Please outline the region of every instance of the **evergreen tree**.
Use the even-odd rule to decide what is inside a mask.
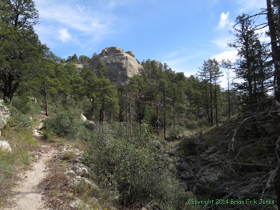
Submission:
[[[65,75],[68,79],[70,87],[70,92],[68,92],[70,99],[76,101],[82,99],[85,94],[85,90],[83,85],[84,83],[83,79],[79,73],[78,69],[76,67],[73,63],[67,63],[64,67]]]
[[[106,119],[106,113],[110,113],[111,112],[114,116],[118,114],[119,110],[118,100],[117,95],[117,88],[113,85],[111,83],[108,77],[108,71],[104,63],[100,62],[97,67],[98,79],[95,84],[96,100],[97,104],[100,109],[99,114],[99,118],[102,123],[104,123]]]
[[[159,89],[162,94],[163,108],[164,113],[163,114],[163,124],[164,134],[164,138],[166,138],[166,113],[167,103],[166,105],[167,101],[166,99],[169,89],[169,85],[166,79],[160,79],[159,82]]]
[[[13,95],[17,90],[21,82],[29,79],[35,76],[37,67],[35,65],[37,61],[42,55],[42,51],[43,49],[37,35],[33,30],[33,26],[37,24],[38,20],[38,12],[35,8],[35,3],[31,0],[5,0],[7,1],[0,0],[0,28],[1,26],[0,35],[0,89],[3,93],[4,100],[7,101],[8,98],[12,104]]]
[[[80,55],[78,61],[79,64],[84,64],[89,63],[91,59],[88,57],[84,55]]]
[[[98,80],[97,76],[91,67],[87,66],[84,66],[82,70],[80,75],[82,78],[84,82],[84,84],[83,82],[86,97],[91,101],[92,105],[91,113],[91,117],[93,117],[95,105],[96,95],[95,90],[96,84],[97,78]]]
[[[266,81],[270,79],[272,75],[271,70],[267,61],[268,57],[268,52],[265,45],[260,43],[259,39],[259,35],[255,33],[253,22],[251,19],[247,18],[247,15],[243,14],[242,16],[237,17],[236,22],[234,29],[233,35],[235,36],[235,42],[228,45],[235,48],[239,51],[238,52],[239,59],[235,65],[235,71],[238,78],[242,78],[243,82],[238,85],[239,90],[243,91],[245,96],[246,96],[248,92],[248,97],[244,97],[244,102],[248,104],[252,104],[258,101],[258,95],[262,95],[262,99],[265,95]]]
[[[214,75],[213,68],[213,60],[209,59],[208,61],[204,61],[203,66],[201,69],[200,73],[199,71],[199,76],[202,77],[205,87],[205,101],[207,113],[210,125],[212,126],[213,124],[213,93],[212,89],[213,85],[213,77],[214,79],[213,73]],[[210,110],[210,114],[209,116],[209,112]]]
[[[280,51],[279,47],[280,39],[280,4],[279,0],[266,0],[267,4],[267,17],[269,30],[269,34],[271,38],[271,43],[270,41],[272,53],[272,59],[274,66],[275,70],[274,71],[274,83],[275,99],[280,102]],[[279,201],[280,203],[280,199],[279,197]]]

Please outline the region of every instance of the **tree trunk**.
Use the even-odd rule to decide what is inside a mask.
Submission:
[[[216,118],[216,125],[218,128],[218,110],[217,97],[217,86],[215,81],[215,104],[216,114],[215,112],[216,116],[215,114]]]
[[[212,102],[213,104],[212,93],[212,82],[210,78],[210,123],[212,127],[213,125],[213,105]]]
[[[158,99],[157,106],[157,133],[159,136],[159,101]]]
[[[229,76],[229,72],[227,72],[228,80],[228,110],[229,120],[230,122],[231,114],[230,111],[231,113],[230,99],[230,87]]]
[[[12,105],[12,101],[14,94],[18,88],[19,84],[19,82],[16,82],[14,86],[12,86],[12,85],[14,81],[13,77],[14,76],[11,75],[7,76],[5,81],[4,83],[3,94],[4,92],[3,99],[6,102],[8,102],[7,98],[8,100],[9,98],[9,104]]]
[[[102,99],[102,106],[100,110],[100,121],[103,125],[104,124],[105,118],[105,99]]]
[[[92,104],[91,115],[91,119],[93,119],[94,107],[94,102],[92,98],[91,100]]]
[[[166,139],[166,101],[165,90],[163,90],[163,94],[164,104],[164,139]]]
[[[131,98],[129,95],[129,136],[131,136]]]
[[[271,0],[267,0],[267,15],[268,23],[270,34],[271,39],[272,57],[275,69],[274,76],[274,83],[275,99],[278,101],[280,101],[280,93],[279,89],[280,85],[280,54],[277,45],[277,34],[276,25],[273,18],[273,11],[272,7]]]
[[[207,82],[206,84],[206,98],[205,96],[206,104],[206,112],[209,124],[210,122],[211,124],[211,120],[209,114],[209,108],[208,99],[208,95]]]
[[[49,116],[48,109],[48,101],[47,96],[46,83],[44,79],[44,88],[45,102],[45,106],[46,116]]]

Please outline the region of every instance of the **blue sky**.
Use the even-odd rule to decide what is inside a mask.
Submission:
[[[233,59],[236,58],[236,50],[227,47],[227,44],[233,37],[229,32],[232,28],[236,17],[244,13],[254,14],[260,12],[260,8],[266,8],[266,0],[177,0],[173,1],[167,0],[66,0],[62,1],[52,0],[34,0],[40,17],[40,24],[35,27],[35,30],[43,44],[47,44],[51,51],[61,58],[66,58],[74,53],[91,57],[93,53],[100,54],[103,48],[114,46],[122,48],[125,52],[131,50],[139,61],[150,59],[155,59],[163,63],[167,63],[175,72],[183,72],[187,76],[196,74],[204,61],[214,57],[219,61],[225,58]],[[263,35],[261,41],[269,41],[269,38]],[[226,87],[226,81],[222,78],[221,86]],[[265,17],[258,19],[259,22],[265,22]]]

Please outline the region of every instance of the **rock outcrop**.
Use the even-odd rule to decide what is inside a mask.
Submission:
[[[10,112],[8,108],[6,106],[2,105],[3,101],[4,100],[0,100],[0,132],[2,128],[3,129],[6,124],[8,119],[10,116]]]
[[[112,82],[117,85],[122,85],[126,83],[128,79],[135,75],[135,74],[139,74],[139,69],[142,69],[142,66],[136,61],[135,56],[132,51],[124,52],[122,48],[116,47],[108,47],[103,50],[100,54],[94,57],[89,65],[94,69],[96,69],[98,65],[99,62],[103,62],[106,66],[108,70],[108,76],[111,81]]]

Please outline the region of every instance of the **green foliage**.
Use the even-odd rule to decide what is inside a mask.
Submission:
[[[7,106],[11,113],[11,117],[7,122],[7,126],[13,127],[18,131],[22,130],[31,129],[32,123],[28,117],[20,112],[20,111],[13,106],[9,105],[7,105]]]
[[[256,32],[256,27],[254,23],[254,20],[247,15],[243,14],[243,15],[237,17],[234,25],[232,34],[234,35],[235,39],[233,43],[229,43],[229,46],[237,49],[239,58],[240,59],[236,60],[234,69],[238,79],[241,79],[241,82],[237,83],[236,85],[239,90],[242,94],[242,98],[246,104],[251,104],[261,101],[266,97],[265,93],[267,93],[273,83],[271,79],[273,75],[272,62],[268,59],[271,52],[271,50],[266,43],[261,43],[260,38],[261,35]]]
[[[180,126],[174,126],[176,127],[172,127],[169,131],[169,136],[171,139],[175,139],[179,137],[178,136],[182,134],[186,129],[184,127]]]
[[[108,71],[105,64],[103,62],[99,62],[97,68],[98,78],[106,78],[107,80],[108,76]]]
[[[41,109],[39,105],[40,104],[34,104],[34,102],[29,99],[26,95],[22,95],[24,96],[14,97],[13,102],[13,106],[23,114],[28,114],[32,115],[39,114]]]
[[[82,55],[80,55],[79,58],[78,63],[83,64],[89,63],[91,60],[88,56]]]
[[[75,154],[74,151],[65,151],[63,154],[62,159],[67,160],[71,160],[75,158]]]
[[[70,111],[64,111],[60,113],[56,114],[45,120],[43,129],[50,133],[52,132],[61,137],[68,137],[72,139],[75,139],[81,136],[85,129],[83,125],[83,123],[80,119],[80,112],[76,110],[72,110]]]
[[[0,17],[0,76],[1,90],[4,94],[4,100],[7,101],[6,96],[11,102],[15,92],[19,87],[20,83],[29,79],[37,74],[36,61],[41,58],[42,52],[42,46],[37,36],[32,27],[38,23],[38,12],[35,8],[35,3],[31,0],[26,0],[24,1],[2,1],[1,0]]]
[[[86,155],[83,162],[89,166],[94,165],[95,179],[102,185],[112,189],[117,189],[120,193],[125,206],[138,202],[145,204],[151,201],[161,204],[170,204],[176,209],[181,209],[184,204],[186,196],[183,189],[175,178],[173,172],[166,169],[169,167],[175,168],[171,160],[166,158],[161,153],[160,147],[165,143],[150,134],[147,129],[149,125],[142,123],[141,129],[134,129],[133,134],[129,137],[125,126],[112,125],[110,128],[107,124],[96,130],[96,136],[93,145]]]

